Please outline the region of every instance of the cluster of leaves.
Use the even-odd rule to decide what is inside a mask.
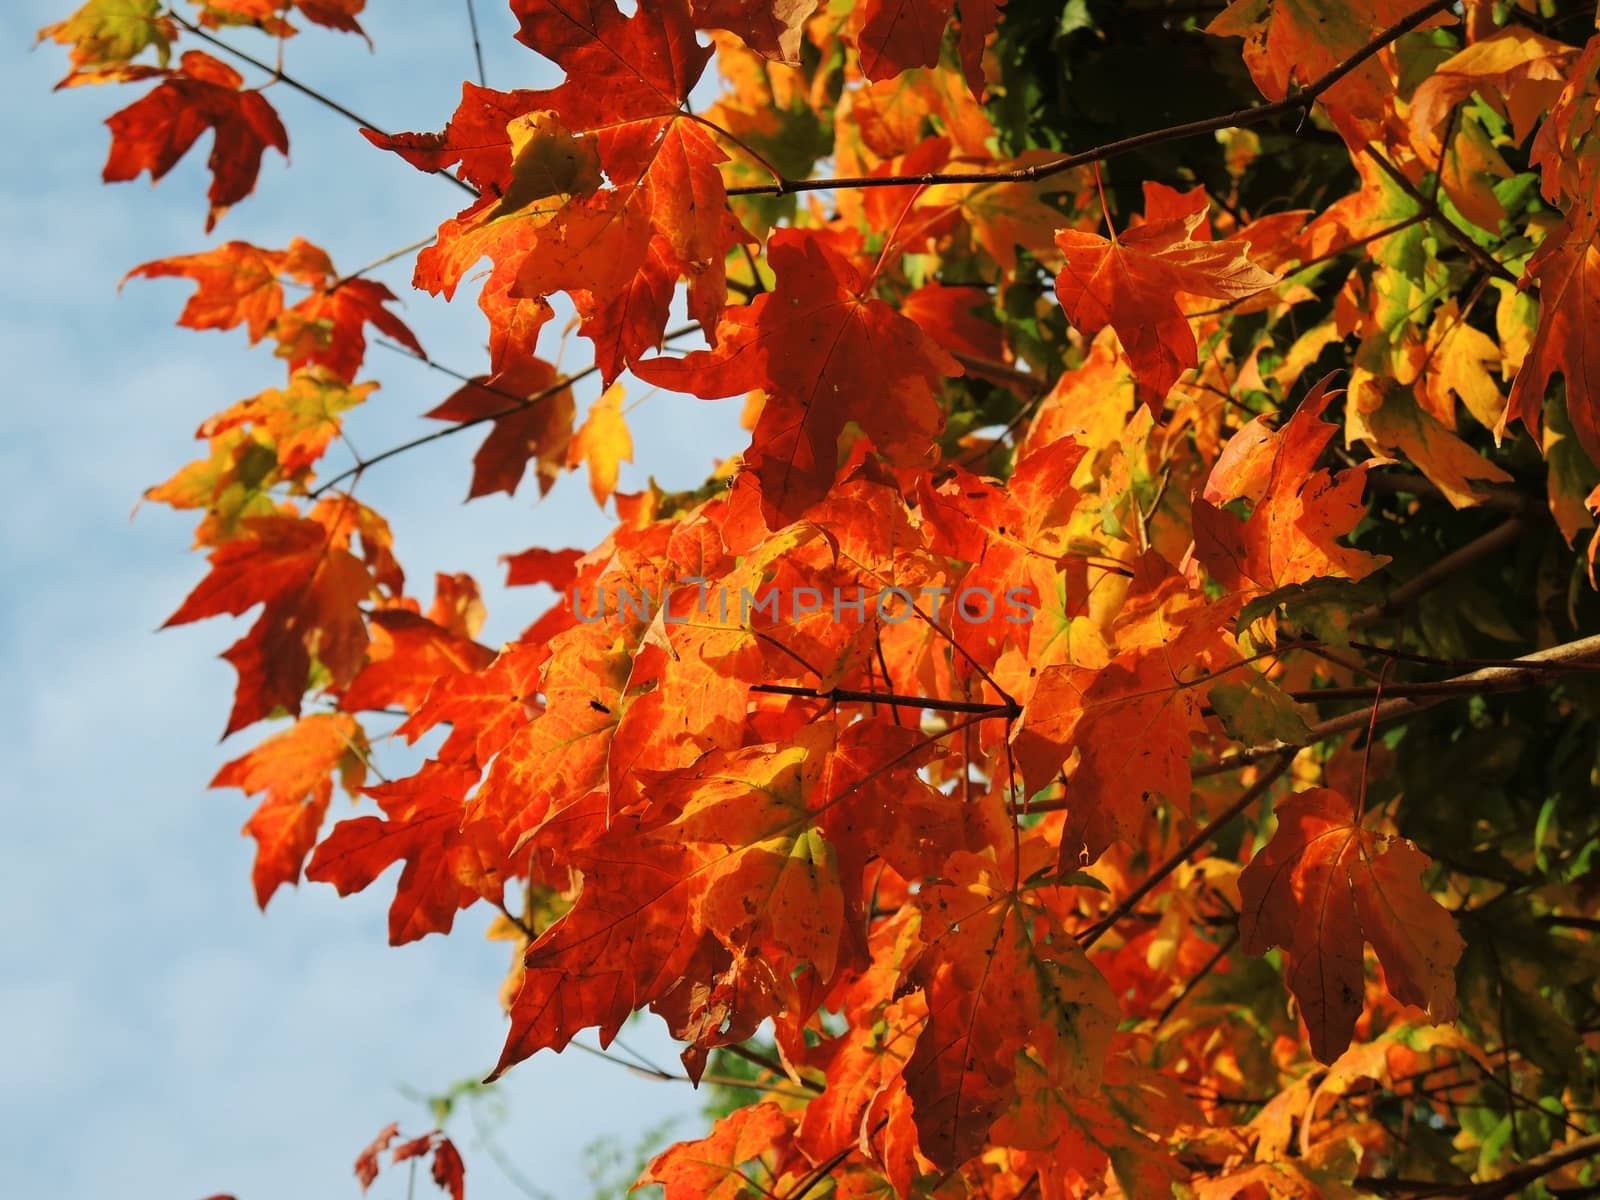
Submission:
[[[1600,608],[1592,589],[1600,483],[1600,43],[1593,6],[1534,0],[1241,0],[1211,9],[1171,0],[639,0],[511,0],[521,42],[566,73],[556,88],[503,92],[470,82],[442,131],[365,137],[472,194],[416,258],[415,285],[450,298],[481,262],[489,367],[430,412],[452,433],[487,426],[469,493],[515,492],[531,465],[542,492],[580,463],[619,524],[595,549],[534,548],[509,559],[510,583],[549,585],[561,598],[507,646],[483,646],[477,584],[441,575],[428,608],[408,592],[387,525],[354,491],[387,454],[328,471],[342,416],[375,388],[360,381],[367,324],[421,354],[383,289],[302,242],[274,251],[235,242],[134,270],[197,285],[179,323],[275,342],[289,381],[226,409],[199,430],[209,452],[149,495],[197,514],[211,570],[168,623],[261,610],[226,656],[240,676],[227,731],[288,720],[213,781],[263,798],[250,819],[258,902],[303,876],[354,893],[403,862],[388,924],[394,944],[449,931],[459,910],[487,902],[516,946],[501,1071],[594,1029],[605,1046],[643,1008],[667,1021],[693,1080],[729,1046],[760,1065],[707,1137],[663,1150],[641,1178],[681,1197],[1587,1195],[1597,1181],[1600,780]],[[283,40],[299,19],[356,32],[361,0],[207,0],[188,16],[153,0],[93,0],[44,35],[71,47],[71,83],[160,81],[112,120],[107,181],[165,172],[212,128],[210,224],[252,189],[264,150],[288,145],[267,97],[203,50],[170,51],[250,25]],[[749,447],[701,491],[612,494],[632,446],[616,388],[622,375],[695,398],[745,397]],[[571,305],[606,393],[579,426],[569,376],[536,354],[556,296]],[[370,722],[438,747],[414,774],[371,782]],[[326,821],[335,779],[379,813]],[[677,300],[708,348],[668,354]],[[461,1191],[453,1146],[422,1138],[442,1185]],[[1026,597],[1029,620],[1011,620],[999,597]]]

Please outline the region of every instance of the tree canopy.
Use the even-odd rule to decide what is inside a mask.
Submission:
[[[387,288],[301,238],[275,249],[229,239],[128,272],[194,284],[177,323],[271,345],[285,377],[206,422],[201,453],[146,496],[194,515],[207,570],[166,624],[249,614],[224,732],[253,740],[211,783],[250,796],[256,902],[305,879],[349,893],[391,886],[390,942],[450,934],[459,911],[487,904],[517,950],[501,996],[508,1028],[494,1076],[648,1009],[680,1041],[685,1075],[741,1083],[705,1135],[657,1153],[638,1180],[669,1199],[1572,1196],[1600,1194],[1600,611],[1595,578],[1600,471],[1600,40],[1595,5],[1525,0],[509,0],[521,43],[564,75],[555,87],[501,91],[469,79],[435,131],[382,132],[338,103],[338,84],[287,71],[299,38],[362,33],[363,0],[92,0],[39,36],[66,47],[69,85],[121,83],[142,93],[112,118],[105,182],[164,176],[210,133],[207,234],[254,192],[263,159],[290,149],[273,91],[297,88],[364,135],[352,145],[452,179],[464,194],[412,255],[416,288],[482,309],[487,353],[430,412],[436,433],[363,458],[340,437],[345,413],[375,400],[364,357],[377,336],[430,363]],[[418,479],[443,504],[499,493],[541,496],[579,470],[616,527],[597,547],[505,547],[508,584],[531,588],[522,636],[486,646],[478,582],[444,574],[419,591],[360,483],[425,440],[477,438],[471,479]],[[635,449],[622,398],[645,387],[675,406],[742,397],[748,442],[696,491],[617,490]],[[436,1183],[462,1200],[468,1163],[441,1129],[408,1139],[389,1126],[355,1164],[364,1187],[388,1164],[426,1157]],[[588,345],[577,366],[550,357],[565,316]],[[427,745],[421,768],[385,772],[386,745]],[[330,816],[335,789],[363,802],[359,815]]]

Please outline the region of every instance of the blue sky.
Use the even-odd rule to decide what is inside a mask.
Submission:
[[[223,619],[155,633],[203,573],[189,517],[148,505],[129,517],[142,491],[200,453],[191,433],[207,415],[282,380],[281,362],[235,333],[196,333],[173,325],[191,286],[181,281],[116,283],[132,265],[237,238],[276,248],[299,234],[325,247],[346,271],[426,234],[460,206],[461,193],[368,146],[355,129],[279,85],[268,90],[291,133],[291,166],[269,154],[257,192],[204,234],[209,136],[160,185],[99,183],[109,136],[100,121],[144,93],[142,86],[50,90],[66,69],[62,49],[32,45],[35,29],[68,14],[73,0],[21,0],[5,6],[0,86],[12,117],[0,202],[7,275],[0,339],[7,375],[0,454],[0,652],[5,835],[0,838],[0,1026],[6,1036],[0,1143],[9,1195],[179,1200],[230,1191],[244,1200],[357,1196],[351,1161],[384,1123],[422,1133],[430,1119],[400,1088],[436,1092],[493,1064],[505,1031],[495,998],[508,950],[482,939],[486,913],[462,913],[455,935],[390,949],[384,919],[397,870],[350,900],[314,883],[280,891],[263,918],[251,899],[245,796],[204,787],[218,766],[260,740],[262,726],[220,744],[235,677],[218,655],[243,629]],[[609,528],[580,471],[539,504],[530,493],[463,503],[477,438],[469,433],[382,465],[362,481],[360,497],[390,518],[412,589],[427,600],[434,570],[471,571],[486,588],[491,645],[513,636],[544,608],[549,594],[501,589],[498,555],[533,545],[590,546]],[[699,1098],[685,1085],[647,1081],[587,1054],[539,1055],[507,1076],[496,1139],[509,1162],[554,1197],[587,1195],[581,1147],[603,1134],[629,1141],[674,1114],[685,1136],[700,1131]],[[463,2],[375,4],[363,20],[376,45],[312,28],[287,46],[286,68],[390,129],[439,129],[474,67]],[[636,384],[628,394],[639,465],[623,469],[622,488],[693,486],[739,445],[738,404],[648,395]],[[438,425],[418,419],[455,385],[418,364],[374,347],[363,375],[383,387],[346,426],[367,454]],[[436,360],[471,373],[485,366],[484,327],[469,288],[450,306],[411,290],[407,263],[378,273],[403,299],[402,314]],[[512,41],[504,4],[478,0],[491,86],[549,86],[548,64]],[[463,1115],[450,1126],[467,1157],[469,1200],[518,1196]],[[676,1054],[658,1018],[644,1017],[622,1039],[673,1070]],[[371,1191],[381,1200],[405,1195],[405,1174],[391,1172]],[[563,366],[583,366],[587,342],[571,340]],[[271,42],[242,33],[232,39],[270,58]]]

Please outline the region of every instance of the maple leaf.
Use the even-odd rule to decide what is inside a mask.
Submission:
[[[383,306],[397,299],[386,286],[367,279],[339,277],[325,250],[297,237],[284,251],[270,251],[242,242],[231,242],[210,251],[145,263],[129,272],[126,278],[185,277],[199,285],[186,304],[178,323],[193,329],[228,329],[244,324],[252,344],[269,335],[279,341],[278,354],[290,361],[291,371],[321,365],[346,384],[352,382],[365,354],[364,326],[370,323],[423,359],[424,351],[409,328]],[[311,294],[286,310],[280,277],[309,289]]]
[[[1224,460],[1194,507],[1196,555],[1221,585],[1245,593],[1264,592],[1326,576],[1360,580],[1383,565],[1388,559],[1336,545],[1333,540],[1352,529],[1365,512],[1361,499],[1366,468],[1355,467],[1335,472],[1315,467],[1337,427],[1319,419],[1338,392],[1330,390],[1331,374],[1313,387],[1281,430],[1271,434],[1258,425],[1246,440],[1254,465],[1246,469],[1235,459]],[[1255,507],[1243,525],[1216,506],[1241,497],[1255,500]]]
[[[1182,373],[1198,364],[1195,336],[1180,301],[1181,294],[1228,300],[1244,299],[1277,285],[1279,278],[1249,260],[1249,243],[1197,241],[1192,236],[1206,218],[1204,209],[1185,216],[1148,221],[1108,240],[1093,233],[1068,228],[1058,231],[1055,240],[1066,261],[1055,282],[1056,294],[1072,323],[1089,335],[1110,324],[1121,341],[1147,403],[1156,412]]]
[[[384,811],[384,817],[364,816],[340,821],[315,849],[305,872],[307,879],[334,884],[341,896],[363,890],[395,862],[405,862],[388,915],[389,943],[398,946],[432,933],[449,933],[456,912],[477,900],[485,887],[499,896],[492,859],[485,866],[482,838],[463,828],[465,792],[479,779],[477,769],[431,760],[415,776],[365,789]]]
[[[1044,669],[1013,736],[1014,752],[1030,794],[1044,787],[1077,754],[1069,776],[1070,816],[1061,836],[1061,863],[1066,870],[1078,864],[1081,855],[1093,862],[1116,840],[1135,841],[1159,796],[1186,813],[1192,784],[1190,761],[1193,737],[1203,730],[1201,682],[1237,660],[1237,652],[1221,626],[1232,605],[1213,610],[1205,606],[1166,612],[1161,640],[1153,646],[1132,645],[1099,668],[1062,664]]]
[[[131,61],[152,45],[156,49],[161,69],[170,62],[170,47],[178,32],[177,23],[165,12],[159,0],[89,0],[66,19],[38,30],[37,41],[50,40],[70,47],[71,72],[57,84],[58,88],[138,76],[138,68],[130,68]]]
[[[575,412],[573,395],[551,363],[529,356],[493,375],[469,382],[425,415],[433,419],[451,421],[463,425],[493,421],[491,432],[474,455],[474,472],[468,500],[501,491],[514,496],[530,462],[534,463],[541,496],[546,495],[567,465]]]
[[[284,293],[277,277],[286,270],[286,257],[295,257],[296,248],[310,245],[297,240],[288,252],[268,251],[244,242],[232,241],[202,253],[148,262],[132,269],[124,278],[187,277],[199,285],[181,312],[178,324],[193,329],[230,329],[244,323],[252,344],[266,336],[283,308]]]
[[[838,441],[848,420],[860,422],[878,450],[899,463],[913,462],[943,423],[934,392],[943,376],[962,374],[962,366],[889,304],[871,295],[873,276],[855,265],[851,241],[828,238],[816,231],[782,229],[769,239],[768,258],[777,277],[775,287],[745,307],[729,309],[718,326],[715,349],[695,352],[681,358],[652,358],[634,364],[634,373],[646,381],[707,398],[729,396],[761,388],[768,394],[744,463],[761,484],[762,512],[773,528],[796,517],[826,493],[838,469]]]
[[[629,360],[660,344],[675,282],[687,276],[689,313],[711,328],[726,299],[724,260],[731,246],[749,238],[730,214],[717,164],[727,158],[709,131],[683,108],[712,51],[698,44],[686,0],[672,0],[625,17],[611,2],[589,4],[576,14],[548,0],[516,0],[520,40],[560,65],[568,80],[552,90],[499,93],[465,84],[459,110],[441,134],[365,135],[426,171],[459,165],[461,175],[486,197],[441,227],[437,242],[417,258],[416,284],[448,296],[468,269],[486,254],[496,262],[496,293],[540,308],[550,294],[567,291],[580,312],[583,333],[596,343],[603,382],[609,384]],[[613,186],[596,190],[601,172]]]
[[[321,458],[330,443],[342,432],[341,414],[363,403],[379,387],[375,382],[351,386],[328,369],[313,366],[294,372],[286,390],[269,389],[224,411],[202,425],[197,436],[213,438],[240,425],[249,424],[273,447],[278,469],[288,476],[299,475]]]
[[[325,365],[341,379],[352,380],[363,360],[366,344],[364,326],[370,324],[420,357],[426,358],[421,346],[409,328],[384,306],[398,299],[388,287],[375,281],[361,278],[334,279],[331,263],[327,269],[328,284],[285,311],[275,324],[274,333],[280,343],[277,354],[289,360],[291,371],[313,364]]]
[[[760,55],[790,63],[799,63],[805,24],[818,7],[820,0],[692,0],[693,15],[697,27],[728,30]]]
[[[612,738],[621,719],[631,657],[609,621],[569,629],[552,640],[538,681],[544,710],[516,730],[500,751],[472,805],[473,814],[496,827],[506,851],[557,810],[580,799],[603,781]]]
[[[709,1137],[695,1141],[678,1143],[653,1157],[634,1187],[657,1183],[665,1188],[664,1200],[742,1200],[757,1183],[744,1166],[784,1147],[790,1138],[791,1118],[775,1102],[767,1101],[738,1110],[718,1120]]]
[[[227,734],[281,708],[298,715],[313,654],[330,672],[336,684],[348,683],[359,669],[368,639],[359,605],[374,589],[368,567],[338,543],[338,538],[317,520],[282,516],[244,518],[245,535],[220,545],[210,556],[211,570],[162,628],[222,614],[238,615],[261,603],[265,608],[251,631],[224,654],[241,675]]]
[[[245,755],[224,765],[209,783],[212,788],[237,787],[247,794],[266,793],[242,831],[258,842],[252,876],[257,902],[263,911],[280,884],[298,884],[305,859],[315,843],[330,800],[334,773],[338,774],[346,791],[355,796],[365,775],[366,739],[354,718],[341,714],[315,714],[298,721],[289,729],[270,738]]]
[[[1269,844],[1246,867],[1239,880],[1241,945],[1246,953],[1263,954],[1271,946],[1282,946],[1290,956],[1288,981],[1310,1034],[1313,1053],[1326,1064],[1348,1047],[1361,1008],[1363,991],[1362,938],[1374,945],[1392,993],[1403,1002],[1423,1008],[1436,1024],[1456,1019],[1454,969],[1464,944],[1449,913],[1422,889],[1418,878],[1431,863],[1412,843],[1362,830],[1350,801],[1332,789],[1315,788],[1277,805],[1278,828]]]
[[[1377,454],[1398,450],[1440,489],[1450,503],[1459,508],[1477,504],[1486,493],[1486,485],[1512,483],[1512,477],[1468,446],[1416,403],[1402,386],[1376,378],[1360,368],[1352,374],[1347,420],[1347,437],[1364,439]]]
[[[591,491],[597,503],[602,506],[615,491],[621,462],[633,462],[633,441],[621,409],[622,391],[619,385],[613,383],[591,406],[584,422],[571,441],[568,452],[568,466],[574,466],[579,462],[586,463],[589,470]]]
[[[1421,6],[1414,0],[1236,0],[1206,27],[1206,32],[1221,37],[1244,37],[1244,60],[1262,94],[1271,100],[1284,100],[1292,86],[1304,87],[1325,75],[1374,39],[1379,32],[1399,22]],[[1319,98],[1325,106],[1368,122],[1378,120],[1395,89],[1379,59],[1367,58]],[[1446,14],[1421,26],[1427,28],[1455,20]]]
[[[1566,386],[1567,410],[1574,434],[1592,461],[1600,462],[1600,377],[1591,365],[1600,353],[1593,313],[1600,300],[1600,211],[1591,206],[1584,212],[1576,210],[1547,236],[1528,263],[1525,275],[1539,283],[1540,319],[1531,348],[1512,385],[1507,404],[1496,432],[1501,437],[1511,422],[1520,420],[1536,437],[1541,427],[1545,394],[1552,376],[1560,373]]]
[[[358,1155],[354,1170],[364,1194],[380,1174],[380,1156],[389,1150],[391,1165],[432,1153],[431,1176],[437,1186],[450,1194],[452,1200],[465,1200],[465,1167],[460,1154],[452,1141],[439,1130],[392,1145],[400,1135],[397,1123],[391,1123]]]
[[[340,708],[347,712],[392,708],[416,709],[439,681],[454,674],[484,670],[495,657],[493,651],[427,618],[400,608],[374,612],[369,629],[371,639],[366,663],[340,698]]]
[[[958,1166],[977,1152],[1014,1090],[1013,1072],[1017,1053],[1031,1048],[1047,1066],[1051,1088],[1090,1093],[1101,1079],[1107,1043],[1118,1017],[1115,997],[1072,936],[1051,918],[1051,887],[1020,894],[1002,883],[996,863],[962,850],[951,857],[942,879],[925,883],[915,902],[923,915],[922,939],[929,945],[910,977],[927,992],[929,1017],[905,1071],[923,1153],[942,1167]]]
[[[364,34],[355,18],[364,9],[366,0],[205,0],[200,23],[214,27],[236,23],[254,24],[277,37],[293,36],[298,31],[280,15],[297,9],[315,24],[345,32]]]
[[[264,152],[269,146],[287,157],[288,137],[275,111],[259,91],[242,91],[243,77],[223,63],[197,50],[184,53],[176,70],[163,72],[163,82],[149,94],[106,120],[112,134],[112,147],[102,175],[106,182],[129,181],[148,169],[154,181],[162,178],[182,158],[206,128],[214,129],[215,139],[208,166],[214,176],[209,195],[208,233],[227,209],[253,192]]]
[[[476,671],[453,672],[435,680],[421,706],[394,731],[411,743],[442,723],[451,725],[451,733],[436,755],[443,761],[463,761],[481,769],[493,759],[520,728],[538,713],[539,676],[551,650],[544,644],[517,642],[506,647],[488,666]]]
[[[576,576],[577,563],[585,556],[585,552],[577,549],[553,550],[542,547],[534,547],[513,555],[501,556],[507,567],[506,587],[543,584],[560,593],[566,592]]]
[[[954,0],[868,0],[858,8],[860,26],[857,39],[861,69],[867,79],[875,81],[889,78],[911,68],[937,66],[945,29],[954,10]]]

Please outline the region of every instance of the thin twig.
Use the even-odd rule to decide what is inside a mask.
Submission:
[[[469,384],[493,395],[501,396],[512,402],[505,408],[463,421],[389,448],[356,464],[321,484],[307,495],[314,500],[344,481],[360,476],[368,468],[422,446],[438,441],[479,425],[512,416],[567,389],[574,384],[600,371],[597,363],[563,377],[537,392],[524,396],[470,376],[385,339],[374,339],[374,344],[411,358],[464,384]],[[698,330],[699,324],[691,324],[663,334],[663,341],[669,341]]]
[[[285,73],[280,67],[267,63],[244,51],[238,49],[190,21],[172,8],[168,8],[165,14],[190,33],[238,60],[266,73],[276,80],[361,127],[384,137],[392,136],[381,127],[316,89]],[[429,172],[438,175],[475,197],[479,195],[478,190],[470,184],[443,170]]]
[[[1013,719],[1021,715],[1022,707],[1013,701],[992,702],[950,700],[892,693],[839,688],[821,690],[802,686],[771,684],[758,684],[751,687],[751,691],[764,693],[826,700],[832,702],[856,702],[925,709],[931,711],[988,715]]]
[[[487,88],[487,82],[485,66],[475,7],[474,0],[466,0],[466,6],[476,65],[478,81],[481,86]]]
[[[1485,250],[1463,229],[1442,212],[1436,203],[1423,193],[1389,160],[1370,143],[1366,148],[1367,153],[1401,190],[1423,208],[1434,222],[1485,271],[1520,288],[1519,278]]]
[[[1277,761],[1252,785],[1221,813],[1192,837],[1176,852],[1158,867],[1109,914],[1081,935],[1080,940],[1084,949],[1091,947],[1123,918],[1133,911],[1140,901],[1161,882],[1189,860],[1191,855],[1210,841],[1215,834],[1263,796],[1288,768],[1293,754],[1280,749]]]

